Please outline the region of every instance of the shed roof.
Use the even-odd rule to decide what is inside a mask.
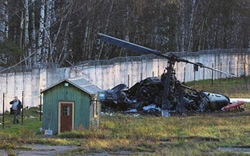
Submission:
[[[43,93],[52,88],[63,82],[69,82],[67,83],[71,84],[84,92],[85,92],[90,95],[94,95],[97,94],[98,91],[103,91],[100,88],[86,80],[82,78],[76,78],[74,79],[64,79],[47,88],[42,91],[42,93]]]

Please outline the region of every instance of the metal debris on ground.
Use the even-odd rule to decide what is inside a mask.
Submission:
[[[201,112],[221,110],[225,107],[227,111],[227,107],[230,103],[230,99],[224,95],[211,93],[203,91],[197,91],[190,88],[181,84],[181,87],[172,88],[170,96],[171,104],[171,108],[167,111],[162,111],[161,105],[162,101],[162,96],[164,88],[163,83],[160,78],[154,77],[149,77],[142,81],[129,88],[124,84],[119,85],[110,90],[104,92],[106,98],[102,102],[103,106],[102,107],[103,111],[108,110],[116,111],[120,111],[124,113],[135,113],[150,114],[160,116],[170,116],[170,113],[177,112],[182,113],[186,111],[190,111]],[[183,97],[178,94],[182,91]]]
[[[185,85],[178,81],[175,75],[175,71],[174,67],[175,63],[184,62],[182,63],[192,64],[194,67],[194,72],[198,72],[199,68],[204,68],[223,74],[227,77],[233,77],[233,75],[204,65],[198,62],[192,62],[177,56],[173,53],[165,54],[159,51],[145,47],[123,40],[103,34],[99,34],[100,41],[101,40],[111,44],[142,54],[152,54],[168,59],[168,66],[164,72],[160,77],[149,77],[137,83],[130,88],[124,84],[120,84],[111,89],[104,92],[100,92],[98,96],[100,101],[102,102],[103,110],[124,111],[135,109],[139,112],[144,113],[164,116],[169,117],[171,112],[178,112],[182,114],[186,111],[191,111],[200,112],[220,110],[226,106],[230,104],[230,100],[227,96],[219,94],[211,93],[204,91],[198,91],[191,88]]]

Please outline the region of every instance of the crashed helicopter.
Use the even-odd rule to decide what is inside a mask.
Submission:
[[[159,113],[163,116],[169,116],[169,112],[176,112],[183,113],[188,110],[201,112],[208,111],[220,110],[224,107],[230,104],[230,100],[227,96],[219,94],[211,93],[204,91],[198,91],[191,88],[185,85],[178,81],[175,75],[175,71],[174,67],[175,63],[182,62],[193,64],[196,71],[199,68],[205,68],[231,76],[225,72],[212,68],[206,66],[201,63],[195,63],[185,59],[179,57],[173,54],[163,54],[162,52],[148,48],[123,40],[114,37],[99,33],[99,39],[113,45],[128,49],[128,50],[143,54],[152,54],[168,59],[168,67],[166,67],[166,71],[159,77],[149,77],[137,83],[129,89],[125,84],[120,84],[109,90],[102,92],[98,95],[99,99],[102,103],[103,109],[111,109],[117,111],[126,111],[130,109],[136,109],[139,111],[146,111],[146,113],[153,114]]]

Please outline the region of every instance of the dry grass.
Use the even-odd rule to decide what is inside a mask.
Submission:
[[[10,149],[22,148],[22,145],[27,143],[61,145],[68,145],[72,144],[80,146],[79,147],[78,151],[67,153],[70,154],[84,153],[103,152],[114,153],[122,151],[130,151],[139,155],[184,155],[208,155],[215,151],[219,146],[234,147],[250,147],[250,110],[249,112],[250,104],[247,104],[244,112],[233,111],[229,112],[218,112],[198,114],[190,114],[186,117],[178,115],[172,116],[168,118],[151,116],[136,116],[125,114],[113,114],[113,116],[105,115],[102,116],[100,129],[96,130],[92,129],[86,130],[79,128],[79,130],[62,134],[53,138],[44,138],[41,134],[37,133],[41,124],[38,119],[37,115],[35,119],[30,119],[26,118],[24,126],[7,124],[5,130],[0,130],[0,140],[1,138],[0,148],[12,150]],[[215,152],[214,155],[228,155],[228,152]]]
[[[246,104],[244,112],[235,111],[227,112],[218,112],[198,114],[189,114],[185,117],[179,115],[175,115],[168,118],[151,116],[136,116],[125,114],[102,115],[100,129],[96,130],[93,129],[85,130],[80,127],[78,131],[63,133],[53,138],[45,138],[37,132],[42,124],[39,120],[38,114],[31,114],[36,117],[33,119],[25,118],[25,122],[23,126],[17,125],[12,125],[10,116],[6,116],[7,122],[5,130],[0,130],[0,140],[1,138],[0,148],[12,150],[12,149],[21,148],[23,144],[27,143],[61,145],[78,145],[79,149],[71,152],[64,155],[82,155],[88,153],[92,154],[98,152],[107,152],[116,155],[123,151],[129,151],[136,155],[171,155],[175,156],[182,155],[213,155],[217,156],[230,155],[235,155],[235,153],[215,151],[219,147],[246,147],[250,148],[250,104]],[[216,85],[219,92],[228,95],[234,96],[243,95],[248,96],[249,93],[247,87],[235,90],[235,84],[242,86],[247,81],[243,78],[236,80],[221,80],[214,82],[214,86],[210,86],[210,81],[207,81],[207,85],[201,81],[196,83],[195,87],[205,89],[213,92]],[[217,86],[218,82],[220,87]],[[241,153],[240,155],[245,155]]]
[[[135,155],[160,155],[160,153],[170,155],[209,155],[220,146],[233,147],[250,147],[250,123],[249,125],[250,117],[249,118],[250,112],[248,109],[250,105],[247,105],[246,112],[240,112],[236,111],[228,112],[219,112],[199,114],[195,114],[186,117],[180,116],[173,116],[169,118],[149,116],[142,116],[134,117],[133,115],[115,114],[111,116],[106,115],[102,117],[101,126],[99,130],[93,130],[77,131],[60,135],[60,137],[65,137],[72,138],[76,137],[81,140],[84,140],[81,145],[81,150],[85,152],[99,152],[124,151],[143,152]],[[217,152],[213,154],[221,155],[223,152]]]

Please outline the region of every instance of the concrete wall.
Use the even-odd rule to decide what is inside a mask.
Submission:
[[[0,112],[2,112],[3,98],[3,93],[5,93],[5,110],[10,110],[9,102],[16,94],[22,100],[22,91],[24,96],[23,101],[25,106],[38,106],[40,102],[40,90],[44,89],[63,79],[68,78],[80,77],[84,78],[103,89],[109,89],[121,83],[127,84],[128,86],[132,86],[137,82],[147,77],[156,76],[160,76],[164,71],[168,64],[167,60],[150,55],[145,56],[124,58],[120,58],[102,61],[90,61],[84,62],[80,65],[72,67],[64,68],[39,69],[35,69],[30,72],[12,72],[0,74]],[[234,49],[228,50],[220,50],[204,51],[192,53],[176,53],[174,54],[193,62],[200,62],[207,66],[216,68],[217,69],[234,74],[236,76],[249,75],[250,70],[249,66],[250,50]],[[187,82],[195,80],[208,79],[212,79],[212,71],[207,69],[199,69],[199,71],[194,74],[193,65],[182,63],[176,63],[175,67],[176,71],[176,75],[179,80]],[[220,78],[225,78],[226,76],[220,73],[214,72],[213,75],[215,79]]]

